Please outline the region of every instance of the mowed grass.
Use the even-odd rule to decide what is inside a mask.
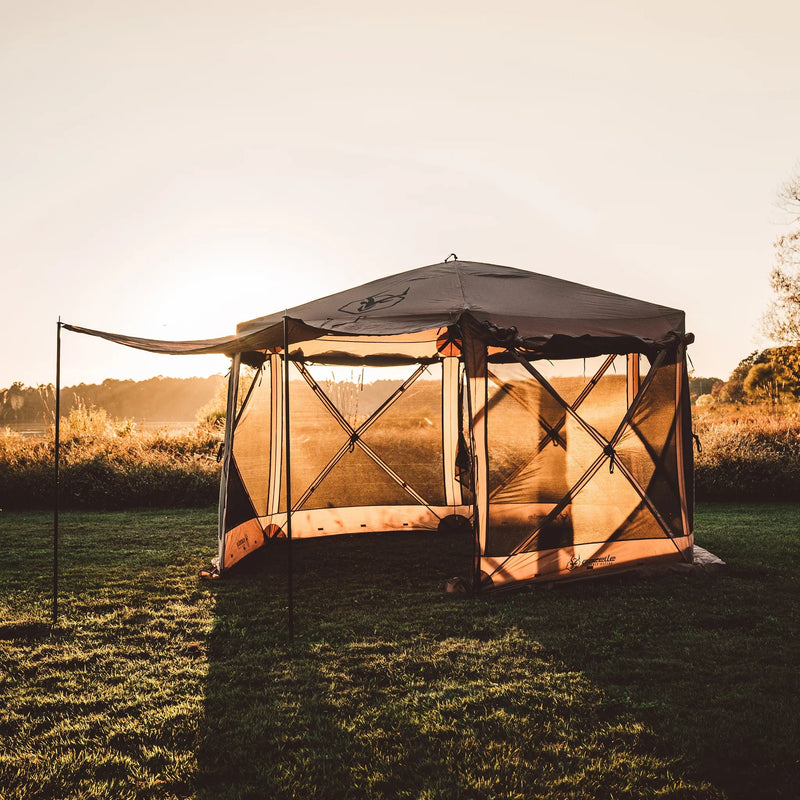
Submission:
[[[472,545],[457,534],[383,533],[295,543],[295,639],[287,642],[286,542],[276,542],[225,581],[199,582],[195,574],[214,552],[216,510],[71,513],[62,516],[61,622],[49,631],[51,517],[38,513],[0,513],[0,798],[73,798],[795,798],[800,796],[800,616],[797,611],[800,506],[702,506],[697,519],[697,540],[730,563],[727,575],[665,575],[652,579],[616,578],[476,599],[442,592],[445,579],[468,571]]]

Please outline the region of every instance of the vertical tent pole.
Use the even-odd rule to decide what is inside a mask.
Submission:
[[[627,406],[630,407],[632,405],[640,387],[640,353],[629,353],[626,358],[627,368]]]
[[[482,430],[483,442],[482,453],[483,465],[483,477],[482,485],[484,513],[484,519],[482,523],[483,539],[484,545],[478,549],[478,557],[476,566],[477,572],[476,579],[477,593],[480,593],[482,580],[481,555],[488,537],[490,513],[489,459],[489,448],[488,439],[489,435],[488,426],[489,397],[488,388],[489,384],[488,375],[487,346],[483,344],[483,370],[482,374],[483,386]]]
[[[281,510],[280,502],[283,455],[282,433],[284,428],[283,405],[282,360],[280,354],[276,352],[269,355],[270,379],[271,383],[270,392],[270,424],[271,428],[270,445],[270,455],[269,490],[267,509],[267,516],[272,516],[280,514]]]
[[[294,629],[293,585],[292,518],[291,465],[290,431],[289,368],[289,344],[288,321],[286,314],[283,316],[283,328],[284,384],[284,422],[286,478],[286,497],[287,519],[286,525],[287,543],[288,610],[289,639],[293,642]]]
[[[686,449],[684,417],[685,410],[684,406],[685,394],[689,394],[685,390],[684,382],[686,366],[686,345],[681,343],[675,357],[676,384],[675,405],[675,431],[678,489],[680,504],[683,536],[688,537],[693,533],[688,506],[686,474],[686,458],[693,458],[690,438],[687,455]],[[682,554],[686,562],[692,563],[694,558],[693,546],[684,550]]]
[[[61,332],[62,324],[59,316],[57,323],[56,358],[55,401],[54,461],[54,509],[53,532],[53,587],[52,610],[52,625],[56,626],[58,617],[58,554],[60,495],[60,400],[61,368]]]
[[[455,507],[462,505],[461,485],[456,476],[456,465],[458,450],[460,424],[459,415],[459,397],[460,361],[458,357],[448,356],[442,360],[442,437],[444,457],[443,462],[443,476],[445,491],[445,503],[452,507],[451,513],[455,513]]]
[[[479,594],[481,590],[482,556],[485,546],[488,527],[489,505],[487,415],[488,407],[487,352],[485,343],[475,334],[473,325],[468,326],[461,321],[460,326],[462,336],[464,365],[467,379],[467,391],[468,411],[472,458],[472,477],[475,544],[474,551],[473,593]]]

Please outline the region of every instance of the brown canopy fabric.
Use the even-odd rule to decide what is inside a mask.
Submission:
[[[64,324],[65,328],[147,351],[171,354],[251,353],[279,348],[283,343],[284,316],[290,321],[290,342],[307,341],[322,337],[385,336],[406,335],[446,327],[468,319],[486,343],[504,345],[511,338],[528,351],[552,357],[612,352],[653,351],[671,338],[684,336],[684,312],[521,269],[481,263],[455,260],[403,272],[276,313],[238,324],[236,335],[207,340],[173,341],[146,339],[99,331]],[[338,348],[343,358],[349,354],[348,347]],[[331,356],[337,348],[327,348]]]
[[[455,324],[465,313],[480,323],[489,323],[498,328],[514,328],[522,339],[545,339],[557,335],[567,336],[632,337],[657,341],[676,331],[683,332],[684,316],[683,312],[524,270],[488,264],[454,260],[393,275],[287,310],[288,316],[327,333],[358,335],[378,335],[411,333]],[[260,335],[282,324],[282,313],[241,323],[237,329],[237,336]]]
[[[137,349],[163,354],[178,355],[231,354],[233,343],[237,341],[237,337],[231,336],[205,340],[179,341],[149,339],[95,330],[62,322],[63,329],[100,338]]]

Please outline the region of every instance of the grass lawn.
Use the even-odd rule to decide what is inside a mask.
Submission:
[[[46,798],[442,798],[800,798],[800,579],[800,505],[705,506],[697,510],[697,541],[730,563],[726,576],[665,575],[649,581],[624,577],[477,599],[443,593],[443,580],[468,571],[472,545],[457,534],[368,535],[295,543],[296,614],[294,646],[286,638],[285,543],[278,542],[225,582],[199,583],[195,574],[213,555],[216,510],[66,514],[62,519],[61,624],[49,631],[51,517],[38,513],[0,513],[0,796],[6,800]]]

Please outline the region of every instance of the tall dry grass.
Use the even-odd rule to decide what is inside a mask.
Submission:
[[[216,457],[220,439],[218,428],[203,424],[181,431],[139,431],[133,422],[114,420],[105,411],[80,404],[62,421],[60,436],[60,499],[65,508],[115,509],[133,507],[186,507],[210,505],[217,501],[219,469]],[[54,430],[42,438],[27,438],[6,428],[0,430],[0,508],[11,509],[45,508],[52,505],[54,498]]]
[[[61,503],[66,508],[116,509],[138,507],[199,507],[215,504],[218,494],[219,467],[216,458],[222,436],[216,415],[209,414],[204,422],[183,431],[139,431],[132,422],[115,420],[104,411],[79,405],[63,420],[61,430]],[[702,442],[702,452],[696,455],[696,495],[698,500],[743,501],[796,501],[800,494],[800,405],[707,406],[694,409],[694,429]],[[52,428],[48,436],[32,439],[7,429],[0,429],[0,509],[30,509],[51,507],[54,499],[54,440]],[[406,453],[406,470],[416,474],[441,468],[431,451]],[[371,432],[371,443],[381,451],[392,450],[392,442],[383,442],[377,429]]]
[[[698,499],[730,501],[796,501],[800,496],[800,404],[754,404],[750,405],[721,405],[694,409],[694,429],[702,442],[702,452],[696,455],[696,485]]]

